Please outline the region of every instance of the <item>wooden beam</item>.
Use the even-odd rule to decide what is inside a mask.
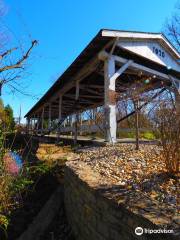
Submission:
[[[98,96],[86,95],[82,94],[84,95],[80,95],[80,98],[85,98],[98,99],[103,99],[103,96]],[[65,94],[64,96],[67,97],[72,98],[75,96],[72,94]]]
[[[128,68],[133,62],[132,60],[127,60],[127,62],[122,66],[121,67],[119,70],[117,70],[111,78],[111,81],[116,81],[117,78],[124,72],[125,72],[126,68],[127,70]]]
[[[89,88],[102,89],[104,90],[104,83],[103,85],[89,84],[80,84],[80,89],[82,87]]]
[[[91,89],[88,87],[89,88],[81,86],[80,87],[80,88],[88,92],[96,95],[100,95],[101,97],[102,93],[96,91]]]
[[[149,75],[156,75],[154,76],[161,78],[159,79],[170,80],[170,75],[165,74],[156,70],[152,69],[148,67],[146,67],[140,64],[138,64],[134,62],[132,62],[130,66],[130,68],[134,69],[138,71],[142,71]],[[122,63],[126,63],[128,60],[124,58],[120,57],[116,55],[113,55],[113,56],[115,60],[116,61],[122,64]],[[171,79],[173,79],[175,81],[180,81],[180,80],[172,76],[171,75]]]
[[[49,102],[51,102],[55,100],[59,97],[60,94],[63,95],[74,86],[75,86],[76,81],[77,81],[81,82],[84,78],[91,74],[97,67],[99,63],[98,54],[98,52],[90,61],[86,63],[76,75],[72,77],[74,79],[68,83],[55,94],[51,97],[46,100]],[[112,45],[114,40],[110,40],[103,48],[103,49],[107,49],[108,47]],[[43,107],[47,105],[47,102],[43,104],[39,107],[39,109],[34,112],[36,112],[40,110],[42,110]]]

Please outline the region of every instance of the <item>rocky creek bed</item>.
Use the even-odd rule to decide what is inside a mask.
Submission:
[[[98,147],[93,147],[79,150],[79,158],[73,163],[80,167],[81,162],[85,163],[101,175],[101,182],[98,184],[104,186],[113,186],[107,195],[112,198],[120,204],[122,204],[129,210],[135,213],[143,216],[155,224],[161,227],[174,230],[175,234],[180,235],[180,179],[178,175],[174,176],[166,174],[165,165],[162,161],[161,156],[161,147],[154,145],[141,145],[139,151],[136,151],[134,144],[118,144],[114,146]]]

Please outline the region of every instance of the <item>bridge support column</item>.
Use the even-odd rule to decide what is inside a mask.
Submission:
[[[116,119],[116,96],[115,87],[116,79],[124,72],[128,69],[128,67],[134,62],[131,60],[127,60],[116,72],[115,65],[115,61],[119,61],[115,55],[110,54],[105,51],[101,51],[98,56],[100,60],[104,61],[104,98],[105,118],[105,137],[106,141],[113,143],[117,142],[116,135],[117,124]]]
[[[104,65],[104,100],[105,128],[105,140],[111,143],[115,143],[116,141],[116,131],[117,127],[116,116],[116,110],[115,91],[115,79],[112,78],[115,72],[115,62],[113,58],[111,57],[109,57],[105,60]]]
[[[31,116],[30,119],[30,130],[32,134],[33,126],[33,121]]]
[[[62,95],[60,95],[59,98],[59,111],[58,116],[60,122],[62,115]]]
[[[48,125],[48,129],[52,128],[51,127],[51,109],[52,107],[50,102],[49,105],[49,114]]]
[[[82,113],[79,113],[79,123],[80,127],[79,132],[80,137],[82,134],[82,128],[81,130],[82,122]]]
[[[43,134],[44,124],[44,107],[43,107],[41,119],[41,134]]]
[[[38,112],[37,116],[37,120],[36,129],[37,134],[38,134],[40,122],[40,114]]]
[[[69,124],[72,129],[73,129],[73,116],[71,114],[69,117]],[[72,132],[71,130],[70,135],[73,136],[73,131]]]
[[[74,145],[78,144],[77,143],[78,129],[78,124],[79,114],[77,111],[75,115],[74,131]],[[76,82],[76,90],[75,101],[77,101],[79,97],[79,82]]]
[[[62,95],[60,95],[59,98],[59,110],[58,117],[58,121],[59,123],[62,117]],[[58,126],[57,133],[57,138],[59,141],[60,135],[60,126]]]
[[[27,122],[27,126],[26,124],[27,130],[27,134],[29,134],[30,128],[30,119],[28,117],[26,120]]]
[[[36,123],[36,119],[34,114],[33,116],[33,132],[35,131]]]

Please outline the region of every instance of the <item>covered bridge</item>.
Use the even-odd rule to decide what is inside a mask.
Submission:
[[[86,110],[104,106],[104,119],[102,127],[104,130],[106,141],[112,142],[116,142],[117,121],[116,116],[116,98],[117,94],[122,95],[136,80],[143,81],[149,78],[149,83],[146,87],[146,91],[153,89],[160,88],[164,86],[174,85],[175,89],[179,92],[180,86],[179,82],[180,78],[180,55],[170,42],[166,38],[162,33],[154,33],[136,32],[113,30],[103,29],[96,35],[88,45],[45,94],[32,108],[25,116],[27,119],[29,130],[33,125],[35,130],[42,133],[45,132],[44,121],[48,121],[48,132],[56,130],[60,133],[64,131],[62,124],[69,116],[75,116],[74,120],[78,120],[78,114]],[[76,121],[65,131],[73,131],[76,139],[78,133]],[[56,127],[51,128],[53,120],[57,123]]]

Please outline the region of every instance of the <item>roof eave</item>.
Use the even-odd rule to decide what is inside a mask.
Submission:
[[[159,33],[151,33],[139,32],[127,31],[109,30],[104,29],[104,30],[101,31],[102,37],[107,37],[122,38],[139,39],[148,39],[157,40],[166,46],[169,50],[173,52],[174,56],[178,59],[180,59],[180,55],[176,48],[174,47],[164,35],[165,34]]]

